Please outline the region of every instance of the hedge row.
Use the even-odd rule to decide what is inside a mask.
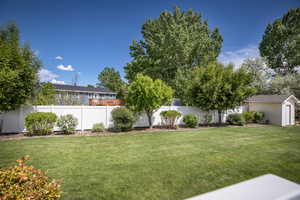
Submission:
[[[27,130],[27,135],[47,135],[52,133],[55,125],[65,134],[70,134],[74,133],[78,122],[77,118],[70,114],[61,116],[58,118],[54,113],[46,112],[35,112],[27,115],[25,119],[25,126]],[[137,119],[137,115],[128,109],[124,107],[115,108],[112,112],[112,117],[114,125],[115,130],[120,131],[127,131],[131,130],[133,126]],[[227,118],[227,123],[234,125],[242,125],[253,122],[256,123],[261,123],[264,118],[264,113],[260,112],[253,111],[249,112],[245,112],[241,114],[230,114]],[[175,110],[168,110],[160,113],[163,125],[168,128],[177,128],[177,120],[181,117],[181,113]],[[198,126],[200,122],[198,116],[194,114],[190,113],[183,117],[183,121],[187,127],[194,128]],[[101,132],[105,130],[105,126],[101,123],[97,123],[93,125],[92,132]],[[203,117],[202,124],[208,124],[212,123],[212,114],[206,113]]]

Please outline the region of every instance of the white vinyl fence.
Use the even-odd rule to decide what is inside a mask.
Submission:
[[[33,112],[52,112],[59,116],[68,114],[72,114],[78,119],[78,123],[77,130],[87,130],[92,128],[93,124],[98,123],[103,123],[107,129],[113,127],[113,122],[111,116],[111,111],[118,106],[60,106],[53,105],[49,106],[23,106],[17,110],[1,114],[0,115],[0,128],[2,127],[2,131],[0,130],[3,133],[10,133],[25,132],[24,120],[27,114]],[[167,110],[176,110],[182,113],[182,117],[179,119],[178,124],[184,124],[182,119],[184,115],[191,113],[197,114],[200,120],[203,120],[204,112],[195,107],[181,106],[163,106],[154,114],[153,121],[153,125],[162,125],[161,117],[159,116],[160,112]],[[144,127],[148,126],[148,121],[146,115],[142,114],[139,118],[134,127]],[[238,107],[233,110],[228,110],[222,117],[224,121],[227,115],[233,113],[242,113],[242,107]],[[217,112],[211,112],[212,116],[214,122],[217,122],[218,118]],[[58,130],[56,126],[54,130]],[[1,127],[1,120],[3,125]]]

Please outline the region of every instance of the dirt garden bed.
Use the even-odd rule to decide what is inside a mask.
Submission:
[[[25,139],[23,138],[34,138],[55,137],[63,137],[70,136],[68,137],[77,136],[106,136],[115,135],[132,134],[136,133],[143,132],[174,131],[191,131],[196,130],[194,131],[201,130],[219,127],[241,127],[239,126],[235,126],[224,124],[219,125],[217,124],[211,124],[213,125],[205,126],[200,126],[196,128],[189,128],[183,127],[183,126],[176,129],[169,129],[162,127],[157,127],[157,126],[151,129],[144,127],[134,128],[133,130],[124,132],[117,132],[112,130],[106,130],[102,132],[92,132],[91,130],[77,131],[73,134],[68,134],[70,135],[63,134],[60,132],[53,132],[52,134],[40,136],[27,136],[23,133],[0,133],[0,140]],[[266,124],[259,124],[252,123],[245,125],[245,127],[249,127],[262,126]]]

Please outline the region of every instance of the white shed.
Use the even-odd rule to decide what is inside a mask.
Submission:
[[[272,124],[281,125],[279,126],[295,125],[295,104],[300,103],[298,99],[295,96],[291,95],[255,95],[257,96],[253,96],[246,100],[247,110],[250,111],[259,111],[264,112],[265,116],[265,120],[267,120]]]

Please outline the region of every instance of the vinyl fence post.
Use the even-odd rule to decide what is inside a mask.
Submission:
[[[108,105],[106,105],[106,116],[105,121],[106,119],[105,123],[107,129],[108,127]]]
[[[81,120],[81,131],[83,131],[84,130],[83,125],[83,111],[84,107],[85,106],[81,105],[81,118],[80,116]]]
[[[51,109],[52,114],[54,111],[54,105],[52,104],[50,109]]]

